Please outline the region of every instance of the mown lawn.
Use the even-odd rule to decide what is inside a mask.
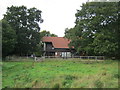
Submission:
[[[80,59],[46,59],[42,62],[31,62],[33,61],[27,62],[3,62],[2,65],[2,88],[118,88],[118,79],[120,76],[118,73],[118,61],[106,60],[107,61],[98,62],[94,61],[90,62],[86,61],[80,61]]]

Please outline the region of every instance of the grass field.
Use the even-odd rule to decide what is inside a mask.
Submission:
[[[118,61],[107,60],[105,61],[95,62],[97,61],[91,62],[85,61],[81,61],[78,59],[46,59],[42,62],[31,62],[33,61],[27,62],[3,62],[2,65],[3,65],[2,70],[3,70],[2,75],[2,80],[3,78],[2,84],[2,88],[118,88],[118,79],[120,76],[118,73]]]

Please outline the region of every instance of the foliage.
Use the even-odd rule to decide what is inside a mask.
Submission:
[[[118,8],[118,2],[87,2],[81,6],[81,10],[77,10],[77,13],[74,15],[76,16],[75,27],[68,29],[65,30],[65,37],[66,37],[72,40],[70,46],[74,46],[77,52],[86,55],[103,55],[111,57],[114,56],[118,57],[120,55],[118,55],[120,50],[119,46],[120,42],[119,41],[120,31],[118,28],[119,22],[118,17],[118,13],[120,12]]]
[[[34,53],[37,57],[39,57],[43,55],[43,43],[40,41],[38,45],[37,43],[36,50]],[[41,39],[41,38],[40,37],[40,39]]]
[[[40,32],[40,36],[41,38],[45,36],[50,37],[58,37],[58,36],[49,32],[49,31],[44,30]]]
[[[13,30],[6,20],[2,20],[0,23],[2,23],[2,57],[5,58],[5,57],[13,52],[16,42],[16,35],[15,30]]]
[[[102,62],[100,61],[99,63],[95,61],[94,60],[92,64],[84,64],[85,60],[83,63],[80,59],[69,59],[65,60],[61,59],[46,59],[41,62],[34,62],[30,59],[31,60],[23,58],[25,59],[23,60],[19,60],[22,62],[3,62],[2,66],[2,86],[3,88],[7,87],[12,88],[94,88],[98,87],[103,88],[118,88],[118,74],[119,76],[118,69],[118,62],[116,61],[106,60]],[[106,70],[106,75],[103,75],[104,70]]]
[[[40,41],[40,37],[39,33],[40,29],[39,24],[43,22],[43,19],[41,17],[41,12],[43,12],[35,8],[32,8],[28,9],[24,6],[18,6],[20,7],[14,6],[10,6],[12,7],[8,7],[7,10],[6,14],[4,15],[4,19],[8,22],[15,31],[17,36],[17,44],[16,42],[14,53],[20,55],[24,55],[34,52],[37,45]]]

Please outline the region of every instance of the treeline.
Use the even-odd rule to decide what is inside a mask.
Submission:
[[[65,30],[65,37],[66,37],[72,40],[69,46],[74,46],[77,52],[76,53],[76,54],[81,55],[102,55],[108,57],[113,57],[120,58],[120,27],[119,29],[120,21],[119,17],[120,11],[120,2],[88,2],[82,5],[80,10],[77,10],[77,12],[75,15],[76,18],[75,25],[74,27],[69,29],[67,27]]]
[[[6,56],[13,55],[24,56],[29,55],[33,53],[40,55],[42,54],[42,45],[41,40],[43,36],[56,36],[58,35],[52,34],[48,31],[43,30],[45,31],[40,32],[40,23],[44,22],[41,16],[42,11],[37,9],[38,8],[32,8],[28,9],[24,6],[10,6],[12,7],[8,7],[7,10],[6,14],[5,14],[3,19],[0,22],[1,24],[2,22],[2,57],[5,58]]]

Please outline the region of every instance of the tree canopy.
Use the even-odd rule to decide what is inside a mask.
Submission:
[[[49,32],[49,31],[44,30],[40,32],[40,36],[41,38],[45,36],[52,37],[58,37],[58,36],[54,34]]]
[[[81,6],[81,10],[77,10],[77,13],[74,15],[76,16],[75,27],[68,29],[65,30],[65,37],[66,37],[72,40],[73,41],[69,44],[73,46],[74,46],[76,50],[79,54],[86,55],[103,55],[111,57],[113,56],[118,57],[119,55],[120,47],[119,49],[120,41],[119,43],[120,30],[118,30],[118,13],[120,12],[118,6],[118,2],[87,2]]]
[[[29,53],[34,52],[37,45],[38,43],[39,45],[40,39],[40,33],[39,35],[40,29],[40,23],[44,22],[43,21],[43,18],[42,20],[41,15],[42,11],[35,8],[32,8],[28,9],[24,6],[10,6],[12,7],[8,7],[7,10],[6,14],[5,14],[3,19],[7,21],[9,25],[13,28],[13,31],[14,29],[17,36],[17,41],[15,45],[15,48],[14,53],[20,55],[25,55]]]
[[[7,21],[4,20],[0,21],[1,24],[2,22],[2,55],[4,59],[5,57],[13,52],[16,42],[16,34],[14,30],[12,28],[8,23]]]

